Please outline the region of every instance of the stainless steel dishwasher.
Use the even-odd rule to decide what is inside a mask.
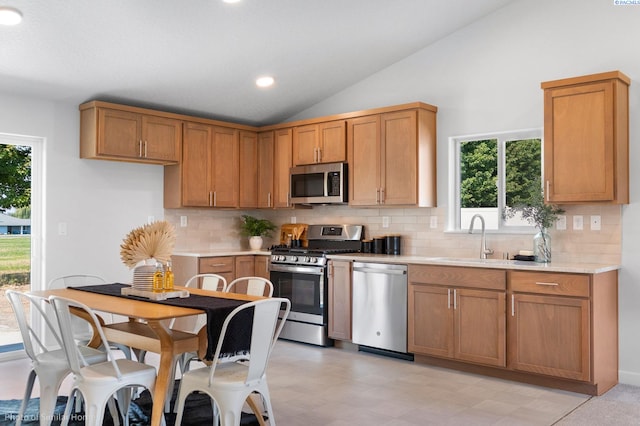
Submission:
[[[407,352],[407,266],[394,264],[353,262],[352,318],[352,339],[353,343],[371,348],[376,348],[403,354]]]

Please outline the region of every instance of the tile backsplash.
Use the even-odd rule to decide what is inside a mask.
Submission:
[[[240,216],[245,213],[270,219],[279,226],[290,222],[313,224],[330,223],[365,224],[365,238],[378,237],[393,234],[402,236],[402,255],[462,257],[475,257],[479,255],[480,245],[480,233],[445,232],[447,215],[446,208],[384,208],[354,208],[333,205],[291,210],[253,210],[165,209],[165,218],[176,226],[177,233],[176,252],[204,252],[218,250],[248,249],[248,239],[241,236],[239,230]],[[622,207],[617,205],[563,205],[567,219],[567,230],[551,229],[553,261],[565,262],[620,264],[621,260],[621,221]],[[498,234],[488,231],[486,246],[494,250],[493,258],[511,257],[520,250],[532,250],[533,232],[529,234]],[[584,230],[572,230],[572,217],[580,214],[584,219]],[[590,215],[600,215],[602,229],[595,231],[590,230]],[[278,232],[274,232],[271,239],[265,239],[264,249],[277,242]],[[180,216],[187,216],[187,227],[180,227]]]

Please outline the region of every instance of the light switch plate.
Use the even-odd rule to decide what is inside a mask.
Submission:
[[[187,225],[188,221],[187,216],[180,216],[180,226],[183,227],[187,227]]]
[[[583,216],[581,215],[577,215],[573,216],[573,230],[583,230]]]
[[[382,219],[382,228],[388,228],[389,226],[389,217],[387,216],[383,216]]]
[[[58,235],[62,236],[66,236],[67,234],[67,223],[65,222],[59,222],[58,225]]]
[[[290,219],[290,223],[292,224],[296,224],[297,222],[297,217],[295,216],[291,216]]]
[[[438,217],[436,216],[430,216],[430,228],[432,229],[436,229],[438,226]]]
[[[567,219],[565,215],[560,215],[557,217],[556,226],[556,230],[566,230],[567,224]]]
[[[591,215],[590,218],[590,229],[593,231],[597,231],[601,230],[601,216],[599,215]]]

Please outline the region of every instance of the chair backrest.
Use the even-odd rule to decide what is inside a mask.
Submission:
[[[42,304],[45,299],[13,290],[7,290],[6,295],[15,313],[24,346],[25,351],[29,357],[35,363],[39,362],[37,357],[55,348],[48,348],[45,344],[44,339],[53,337],[58,346],[54,349],[62,348],[62,343],[57,326],[43,308]],[[39,323],[35,321],[33,325],[31,319],[38,317],[42,321],[43,331],[39,333],[38,328],[33,326]],[[29,306],[29,310],[30,316],[24,306]]]
[[[108,282],[103,278],[97,275],[78,274],[72,275],[61,276],[53,279],[49,282],[48,289],[56,289],[70,287],[86,286],[93,285],[105,284]]]
[[[250,277],[241,277],[236,279],[229,283],[226,289],[226,292],[238,293],[241,292],[248,295],[272,297],[274,288],[273,283],[268,279],[261,277],[256,277],[252,276]]]
[[[217,274],[209,273],[205,273],[201,274],[197,274],[193,276],[185,283],[185,287],[197,288],[199,283],[201,282],[200,288],[208,290],[225,292],[227,285],[227,280],[222,276]]]
[[[66,298],[53,296],[49,299],[53,306],[59,327],[64,350],[66,355],[72,372],[80,377],[83,377],[82,368],[88,365],[78,348],[72,327],[72,317],[76,317],[71,312],[71,308],[83,310],[88,316],[92,324],[98,333],[103,344],[104,349],[107,354],[107,362],[111,362],[116,373],[116,377],[121,378],[122,376],[111,350],[109,342],[106,338],[100,322],[97,316],[91,308],[79,302]]]
[[[249,351],[251,355],[249,361],[245,383],[250,384],[260,380],[264,375],[272,350],[278,338],[290,311],[291,303],[287,298],[269,298],[242,304],[231,312],[224,321],[210,370],[209,384],[213,383],[216,368],[228,326],[235,316],[246,309],[253,309],[253,317],[251,335],[251,341]]]

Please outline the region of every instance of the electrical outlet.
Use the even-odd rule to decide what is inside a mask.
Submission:
[[[565,215],[560,215],[557,217],[556,226],[556,230],[566,230],[567,224],[567,219]]]
[[[291,216],[290,219],[290,223],[292,224],[296,224],[297,222],[297,217],[295,216]]]
[[[438,226],[438,217],[436,216],[430,216],[430,228],[432,229],[436,229]]]
[[[573,230],[583,230],[583,216],[581,215],[577,215],[573,216]]]
[[[601,216],[599,215],[591,215],[590,218],[590,229],[593,231],[597,231],[601,230]]]
[[[387,216],[383,216],[382,219],[382,228],[388,228],[389,226],[389,217]]]
[[[187,227],[187,216],[180,216],[180,226],[183,227]]]
[[[65,222],[62,222],[58,223],[58,235],[62,236],[66,236],[67,234],[67,223]]]

